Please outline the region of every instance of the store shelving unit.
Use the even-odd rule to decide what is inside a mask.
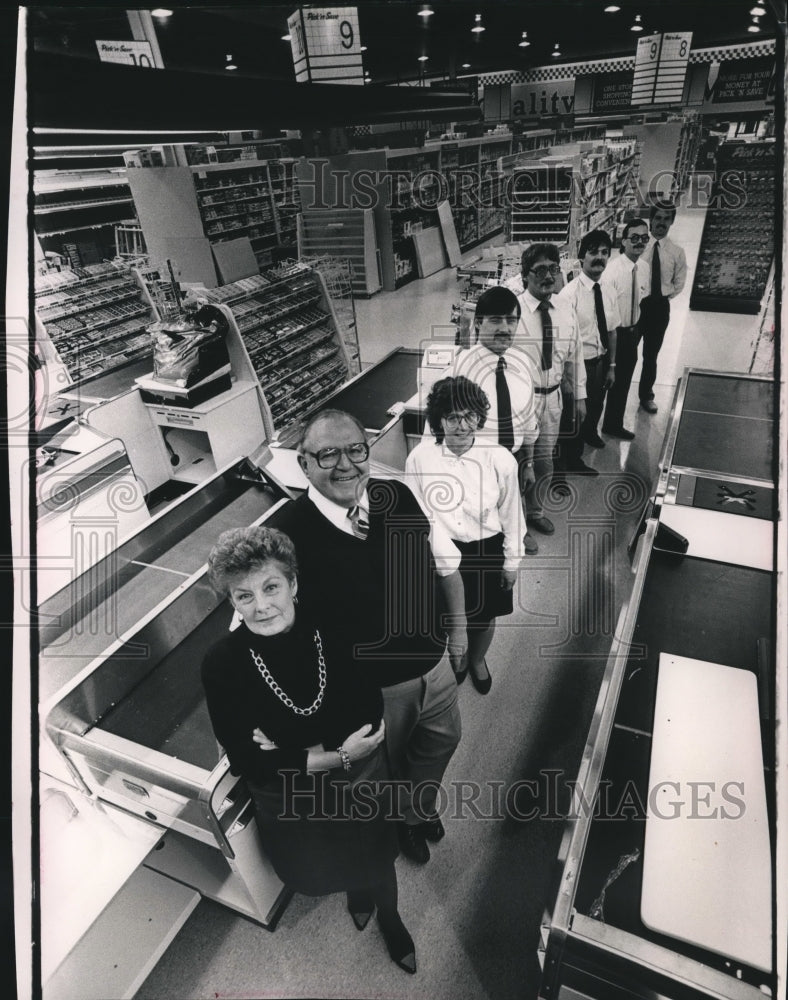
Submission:
[[[75,170],[35,170],[33,187],[34,195],[33,216],[35,231],[45,250],[67,254],[74,266],[97,263],[102,259],[104,245],[111,246],[113,241],[112,225],[129,219],[132,200],[124,168],[113,167]],[[66,249],[66,244],[71,244],[71,254]]]
[[[329,255],[349,260],[352,269],[352,286],[354,295],[369,296],[381,288],[378,258],[378,251],[372,210],[351,208],[308,211],[301,213],[298,235],[298,258]]]
[[[598,228],[614,231],[625,209],[629,207],[636,176],[639,152],[637,142],[632,138],[591,145],[585,149],[575,146],[552,148],[547,156],[525,159],[520,154],[503,160],[504,169],[511,172],[511,203],[508,235],[511,242],[549,242],[568,246],[571,255],[576,252],[577,245],[585,233]]]
[[[85,267],[77,271],[62,271],[36,277],[35,292],[35,307],[36,317],[73,382],[82,382],[117,369],[151,351],[150,338],[146,330],[155,317],[149,301],[130,269],[104,263]]]
[[[724,143],[717,154],[718,178],[712,190],[710,205],[706,214],[690,301],[690,309],[758,315],[766,291],[773,262],[775,241],[774,226],[776,145],[773,141],[752,143]]]
[[[701,139],[701,121],[697,113],[686,112],[683,118],[683,123],[676,155],[674,170],[675,175],[672,192],[674,198],[687,188],[690,173],[694,170]]]
[[[349,377],[351,367],[335,311],[324,281],[318,270],[298,264],[291,264],[207,291],[208,299],[227,308],[231,324],[243,343],[250,367],[258,381],[263,395],[267,431],[284,442],[292,440],[299,422],[317,407]]]
[[[249,240],[259,267],[268,267],[282,255],[292,256],[295,251],[295,217],[298,207],[292,160],[265,161],[245,158],[225,163],[215,162],[146,167],[128,170],[129,183],[147,247],[153,260],[174,259],[181,280],[202,282],[209,288],[220,282],[211,247],[243,236]]]

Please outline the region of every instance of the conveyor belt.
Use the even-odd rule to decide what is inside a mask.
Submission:
[[[373,367],[365,371],[328,400],[326,406],[348,411],[358,418],[367,429],[380,431],[391,419],[387,411],[393,403],[409,399],[417,389],[417,377],[421,355],[419,351],[399,348]]]

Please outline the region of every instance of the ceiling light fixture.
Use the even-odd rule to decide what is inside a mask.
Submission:
[[[634,20],[634,22],[630,28],[631,31],[636,32],[640,32],[644,30],[642,23],[642,19],[640,14],[636,14]]]
[[[226,54],[226,61],[225,70],[232,71],[237,70],[237,65],[233,61],[232,54]]]
[[[466,62],[461,65],[461,68],[466,69],[467,69],[471,68],[471,64]]]
[[[615,13],[621,11],[620,5],[610,4],[604,8],[604,13]]]
[[[523,48],[528,47],[530,43],[527,38],[527,32],[523,30],[522,34],[522,38],[518,46]]]
[[[551,54],[552,57],[560,57],[561,53],[559,49],[559,43],[556,42],[554,46],[554,50]]]
[[[363,52],[367,51],[367,47],[368,48],[366,45],[362,45],[361,47],[360,45],[360,51]]]
[[[433,15],[434,12],[431,8],[429,4],[424,4],[421,9],[418,13],[418,16],[425,18],[425,19]]]
[[[418,57],[418,61],[420,62],[424,62],[428,61],[428,56],[424,55],[422,55]]]
[[[764,5],[761,0],[757,0],[756,5],[748,12],[754,17],[763,17],[766,13],[766,9]]]
[[[753,33],[759,33],[761,29],[760,30],[759,23],[759,17],[754,16],[752,22],[748,27],[748,32]]]
[[[485,29],[481,22],[482,20],[482,16],[479,12],[475,16],[475,21],[474,25],[471,29],[472,33],[482,33]]]
[[[288,42],[292,41],[291,40],[291,36],[289,33],[282,36],[281,35],[281,40]]]
[[[174,13],[171,9],[161,8],[156,8],[151,11],[151,15],[155,17],[163,19],[168,18]]]

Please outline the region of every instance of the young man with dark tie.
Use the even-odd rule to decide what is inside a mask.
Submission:
[[[648,273],[641,260],[643,252],[649,238],[647,225],[644,219],[633,219],[625,225],[621,241],[621,253],[612,257],[600,278],[600,284],[617,297],[620,324],[616,330],[615,379],[607,394],[602,429],[603,434],[627,441],[634,439],[634,433],[625,427],[623,422],[629,390],[638,355],[638,345],[642,335],[639,324],[641,301],[647,290]]]
[[[649,414],[657,413],[653,389],[657,374],[657,359],[670,320],[670,300],[679,294],[684,287],[687,275],[687,264],[684,250],[667,236],[676,216],[676,207],[672,202],[658,201],[650,207],[650,239],[642,257],[650,275],[648,293],[641,303],[640,325],[643,339],[643,363],[639,389],[640,407]]]
[[[582,346],[586,377],[587,400],[585,420],[579,425],[577,433],[565,441],[562,446],[566,464],[566,471],[596,476],[598,471],[586,465],[582,459],[584,444],[603,449],[605,443],[599,436],[597,428],[603,410],[606,392],[615,383],[617,327],[621,325],[617,297],[609,287],[599,284],[609,260],[612,246],[611,237],[604,230],[593,230],[582,238],[578,252],[581,268],[581,273],[558,293],[557,299],[567,303],[574,311]]]

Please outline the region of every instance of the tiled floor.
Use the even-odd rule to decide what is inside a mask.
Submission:
[[[540,552],[522,568],[515,614],[501,624],[488,659],[494,681],[490,695],[482,699],[468,682],[460,690],[464,737],[446,775],[453,793],[444,820],[448,833],[423,869],[402,858],[398,862],[401,912],[417,944],[419,974],[409,978],[389,961],[374,921],[362,935],[355,931],[340,896],[317,899],[295,896],[272,935],[218,905],[203,900],[137,995],[148,1000],[230,997],[367,997],[429,1000],[533,1000],[540,976],[536,955],[541,915],[548,898],[562,830],[561,807],[550,800],[547,775],[555,774],[561,802],[577,771],[618,612],[629,593],[631,574],[625,549],[653,480],[676,383],[685,366],[744,372],[751,365],[755,318],[688,311],[691,272],[686,291],[673,303],[671,321],[659,362],[655,417],[637,410],[637,392],[632,389],[626,424],[637,432],[631,444],[608,440],[605,450],[587,450],[586,460],[601,470],[598,479],[580,481],[576,494],[550,511],[557,528],[554,537],[539,536]],[[372,364],[396,346],[418,347],[438,327],[446,327],[459,290],[452,269],[356,304],[363,364]],[[536,782],[541,818],[528,820],[492,807],[495,787],[510,789],[520,780]],[[692,273],[702,228],[702,213],[680,215],[671,235],[686,248]]]

